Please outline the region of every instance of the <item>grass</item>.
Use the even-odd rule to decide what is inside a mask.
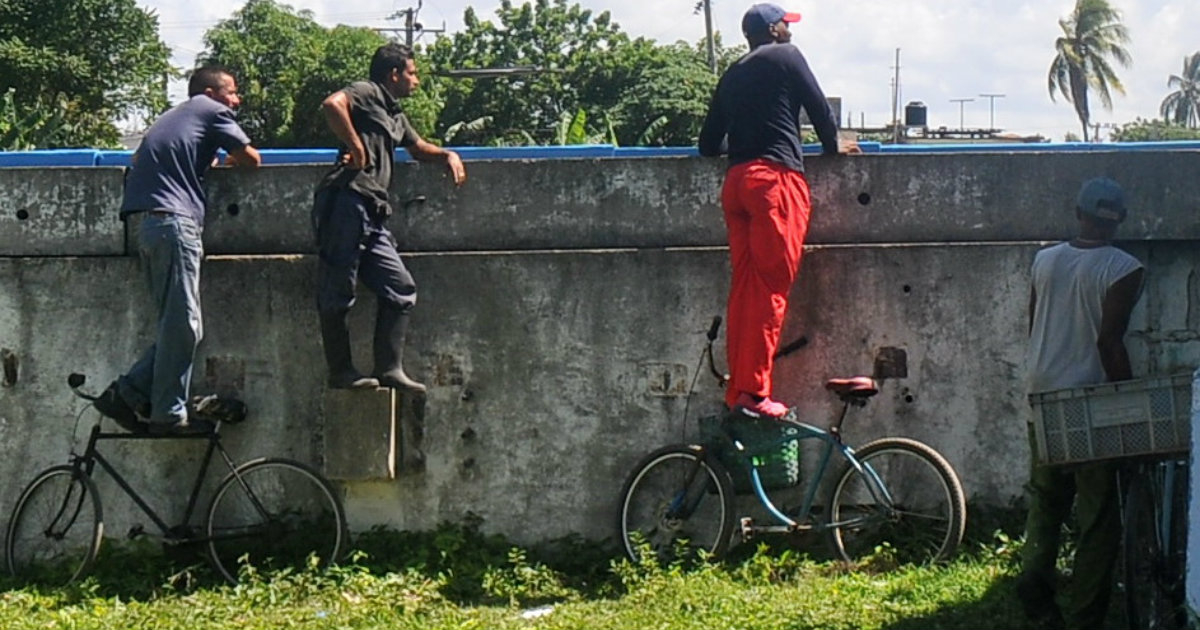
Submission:
[[[894,566],[885,548],[853,567],[817,560],[779,540],[742,548],[738,556],[719,563],[705,562],[662,567],[652,563],[634,564],[616,556],[614,548],[569,538],[537,549],[518,549],[499,537],[481,534],[478,522],[470,521],[423,533],[369,532],[358,537],[354,554],[340,566],[324,572],[284,572],[271,575],[246,574],[238,587],[222,584],[201,558],[180,551],[167,556],[151,545],[126,546],[103,553],[89,579],[67,588],[41,588],[0,578],[0,627],[10,630],[58,628],[105,629],[152,628],[159,630],[310,628],[314,629],[573,628],[604,629],[705,628],[772,629],[845,629],[1022,628],[1025,624],[1012,590],[1020,546],[1001,530],[985,536],[974,535],[952,563],[933,567]]]

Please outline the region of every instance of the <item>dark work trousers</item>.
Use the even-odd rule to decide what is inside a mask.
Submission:
[[[376,294],[381,305],[387,304],[406,311],[416,303],[416,287],[412,277],[399,257],[395,238],[385,225],[382,218],[374,216],[362,195],[346,189],[325,189],[318,192],[314,200],[313,223],[316,234],[319,257],[317,308],[322,315],[344,314],[355,302],[357,281],[361,278],[362,283]]]
[[[1074,504],[1079,531],[1071,582],[1064,594],[1064,610],[1067,628],[1102,628],[1111,594],[1114,565],[1118,550],[1121,529],[1115,468],[1107,463],[1083,464],[1072,470],[1064,470],[1031,462],[1030,481],[1026,487],[1029,502],[1022,562],[1022,572],[1037,577],[1040,583],[1053,586],[1063,524],[1067,520]],[[1028,425],[1031,452],[1037,453],[1033,425]]]

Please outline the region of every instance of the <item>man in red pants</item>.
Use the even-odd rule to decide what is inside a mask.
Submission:
[[[699,138],[700,155],[715,157],[727,152],[730,164],[721,194],[733,268],[727,315],[727,355],[731,376],[726,393],[726,404],[753,415],[781,418],[787,413],[787,407],[771,398],[773,362],[792,285],[798,271],[811,208],[808,184],[804,174],[799,117],[802,106],[808,114],[826,154],[859,153],[854,142],[838,143],[837,122],[802,53],[790,43],[788,24],[800,21],[800,15],[771,4],[755,4],[743,16],[742,28],[751,50],[731,66],[720,79]]]

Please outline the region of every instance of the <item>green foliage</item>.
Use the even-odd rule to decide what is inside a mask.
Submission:
[[[1089,140],[1090,113],[1088,99],[1089,91],[1093,91],[1099,96],[1102,106],[1112,110],[1111,90],[1124,95],[1124,88],[1112,65],[1113,61],[1125,68],[1131,64],[1130,54],[1123,46],[1129,42],[1128,31],[1122,23],[1119,11],[1113,9],[1107,0],[1077,0],[1074,9],[1068,17],[1058,20],[1062,34],[1055,42],[1056,55],[1049,70],[1048,84],[1051,100],[1058,91],[1075,109],[1082,126],[1084,142]]]
[[[438,75],[434,89],[445,105],[437,120],[437,131],[448,143],[483,145],[550,144],[567,140],[561,121],[582,121],[585,128],[572,134],[572,139],[602,139],[619,145],[650,144],[693,145],[717,78],[706,70],[704,51],[681,43],[662,47],[647,39],[630,39],[605,11],[597,15],[565,0],[541,0],[517,6],[510,0],[503,0],[497,12],[497,22],[481,20],[471,7],[464,12],[465,30],[439,39],[425,50],[432,71],[439,75],[457,69],[535,67],[535,72],[495,78],[450,79]],[[727,65],[738,51],[721,48],[722,64]]]
[[[207,32],[204,37],[206,48],[199,61],[228,67],[238,80],[243,100],[238,120],[258,147],[292,147],[333,146],[337,141],[326,125],[319,105],[329,94],[353,82],[367,79],[371,55],[387,40],[372,29],[340,25],[328,29],[316,23],[310,10],[297,11],[273,0],[249,0],[242,8]],[[405,100],[403,106],[417,129],[427,129],[433,117],[427,98],[416,97]]]
[[[1112,132],[1112,141],[1121,142],[1176,141],[1191,141],[1200,140],[1200,129],[1184,126],[1164,120],[1148,120],[1137,118],[1134,122],[1127,123]]]
[[[787,546],[752,548],[744,559],[659,566],[652,559],[636,565],[600,552],[605,546],[568,538],[556,548],[539,551],[516,548],[500,538],[481,534],[478,518],[419,534],[375,531],[359,539],[373,550],[352,554],[342,565],[323,572],[290,571],[266,575],[249,574],[235,588],[201,578],[190,582],[176,578],[178,562],[200,574],[203,567],[165,556],[153,545],[139,545],[118,557],[103,557],[98,567],[116,561],[119,570],[103,572],[81,585],[63,589],[30,588],[0,576],[0,627],[10,630],[53,628],[124,629],[128,628],[273,630],[277,628],[442,630],[468,628],[524,629],[733,628],[744,630],[835,628],[840,629],[1027,628],[1013,588],[1021,542],[998,531],[947,565],[930,567],[895,566],[883,572],[847,568],[840,563],[815,561]],[[448,596],[453,580],[473,581],[472,597],[460,600]],[[595,588],[594,577],[601,576],[609,588]],[[1113,627],[1120,606],[1115,606],[1107,627]]]
[[[169,50],[159,37],[157,17],[133,0],[7,0],[0,3],[0,92],[9,95],[3,115],[37,124],[37,129],[24,129],[9,147],[117,146],[120,135],[115,120],[147,121],[166,107],[165,83],[173,71],[169,64]]]
[[[1163,100],[1160,109],[1160,113],[1164,118],[1178,125],[1194,128],[1200,126],[1200,51],[1184,58],[1184,66],[1182,75],[1171,75],[1168,80],[1168,87],[1176,89]]]

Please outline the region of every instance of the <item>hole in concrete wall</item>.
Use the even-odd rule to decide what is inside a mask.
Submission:
[[[868,192],[863,192],[858,195],[857,200],[860,205],[869,205],[871,202],[871,196]]]
[[[468,427],[467,429],[462,432],[460,437],[464,441],[473,441],[477,435],[473,428]]]
[[[238,216],[240,212],[240,206],[236,203],[232,203],[227,206],[227,213],[232,216]]]
[[[904,397],[905,402],[907,403],[911,403],[914,401],[914,397],[910,394],[906,394]]]
[[[16,216],[18,220],[25,220],[29,218],[30,214],[27,209],[21,209],[16,212]]]
[[[3,378],[0,382],[5,386],[12,386],[17,383],[19,375],[19,359],[15,352],[7,348],[0,349],[0,365],[2,365]]]

